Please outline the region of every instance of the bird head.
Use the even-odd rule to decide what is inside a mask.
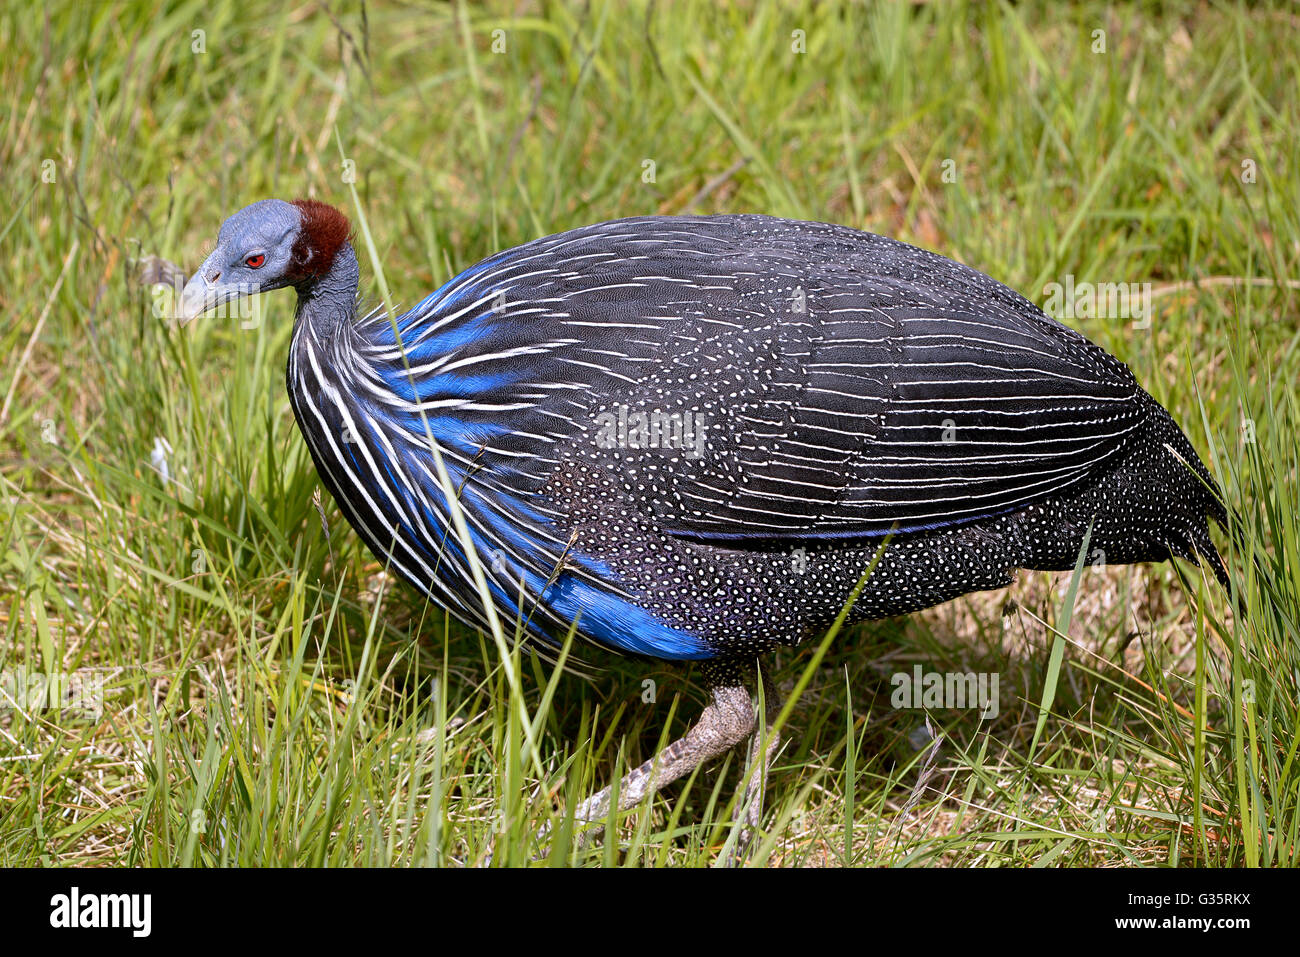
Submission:
[[[228,218],[220,228],[216,247],[185,285],[176,312],[183,324],[225,303],[290,285],[301,291],[328,273],[340,248],[348,241],[349,223],[344,215],[329,205],[312,200],[285,201],[272,199],[252,203]]]

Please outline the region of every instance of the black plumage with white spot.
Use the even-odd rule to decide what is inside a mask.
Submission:
[[[773,646],[796,643],[834,619],[885,537],[892,536],[852,613],[858,619],[900,615],[973,591],[1006,585],[1014,568],[1072,568],[1091,524],[1090,561],[1116,563],[1204,557],[1222,579],[1206,520],[1224,516],[1212,479],[1176,425],[1123,364],[1000,283],[941,256],[846,227],[741,215],[621,219],[539,239],[476,264],[392,324],[382,315],[340,323],[341,310],[301,309],[290,362],[290,395],[323,477],[376,554],[463,619],[482,626],[482,604],[428,461],[426,429],[443,449],[502,620],[518,620],[543,641],[564,632],[576,616],[580,634],[613,650],[671,659],[747,659]],[[349,446],[328,441],[332,428],[351,432]]]

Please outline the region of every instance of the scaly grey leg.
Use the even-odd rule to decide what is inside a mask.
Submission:
[[[725,753],[751,735],[755,725],[755,716],[748,689],[742,684],[713,686],[712,691],[713,701],[706,707],[695,725],[682,737],[666,746],[659,754],[630,772],[620,781],[618,806],[621,811],[631,808],[673,781],[688,774],[702,764]],[[604,818],[609,811],[612,788],[607,786],[580,804],[574,813],[575,820],[591,822]]]
[[[771,762],[780,744],[780,733],[772,728],[781,709],[781,698],[767,671],[760,669],[763,694],[764,724],[754,729],[751,739],[747,772],[749,776],[743,797],[736,809],[737,820],[744,820],[733,863],[737,863],[745,858],[754,833],[761,823],[763,797]]]
[[[770,763],[779,745],[779,736],[770,729],[780,710],[780,695],[766,673],[762,674],[766,727],[762,740],[755,734],[757,722],[749,688],[754,679],[753,664],[734,661],[707,661],[702,668],[713,699],[687,733],[664,748],[660,753],[624,776],[619,785],[618,809],[627,811],[668,784],[687,775],[706,762],[720,756],[751,736],[750,766],[759,765],[750,777],[736,814],[746,821],[736,854],[728,863],[742,860],[752,832],[760,823],[762,796]],[[575,822],[594,823],[608,816],[613,788],[607,787],[584,800],[574,811]],[[590,828],[576,834],[577,847],[585,846],[594,831]],[[544,843],[551,829],[545,826],[537,837]]]

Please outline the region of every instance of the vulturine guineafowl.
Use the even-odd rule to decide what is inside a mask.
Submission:
[[[292,408],[320,475],[346,517],[381,561],[469,626],[489,624],[467,551],[477,552],[498,619],[522,624],[533,640],[554,643],[576,620],[579,635],[611,651],[701,664],[713,698],[689,733],[625,778],[618,793],[624,808],[750,737],[757,723],[751,696],[758,658],[776,647],[795,645],[834,620],[879,551],[879,560],[852,608],[851,621],[899,615],[1010,582],[1014,569],[1071,569],[1086,538],[1108,564],[1201,558],[1227,586],[1206,519],[1227,520],[1215,483],[1170,415],[1143,390],[1125,365],[992,278],[934,253],[842,226],[742,215],[627,218],[543,237],[476,263],[392,322],[384,311],[356,316],[359,273],[345,216],[321,202],[264,200],[237,212],[222,225],[216,247],[184,289],[179,312],[188,319],[241,295],[292,285],[299,297],[287,371]],[[457,532],[433,462],[436,441],[468,532]],[[608,787],[576,809],[579,819],[596,820],[608,811]],[[740,805],[755,823],[761,784]],[[776,741],[771,737],[754,780],[762,781]]]

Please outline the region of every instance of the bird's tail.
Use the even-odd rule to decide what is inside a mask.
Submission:
[[[1226,567],[1209,533],[1209,519],[1213,518],[1218,524],[1226,530],[1239,532],[1239,527],[1234,526],[1230,528],[1225,511],[1223,516],[1213,513],[1189,524],[1187,534],[1193,557],[1202,561],[1210,568],[1216,579],[1226,592],[1230,592],[1230,582]]]
[[[1220,487],[1181,431],[1175,424],[1166,446],[1172,454],[1186,466],[1190,498],[1194,504],[1191,514],[1187,516],[1185,535],[1185,552],[1182,557],[1203,562],[1208,566],[1226,593],[1231,591],[1227,568],[1211,537],[1209,526],[1211,519],[1227,532],[1244,554],[1241,520],[1229,521],[1229,509]]]

